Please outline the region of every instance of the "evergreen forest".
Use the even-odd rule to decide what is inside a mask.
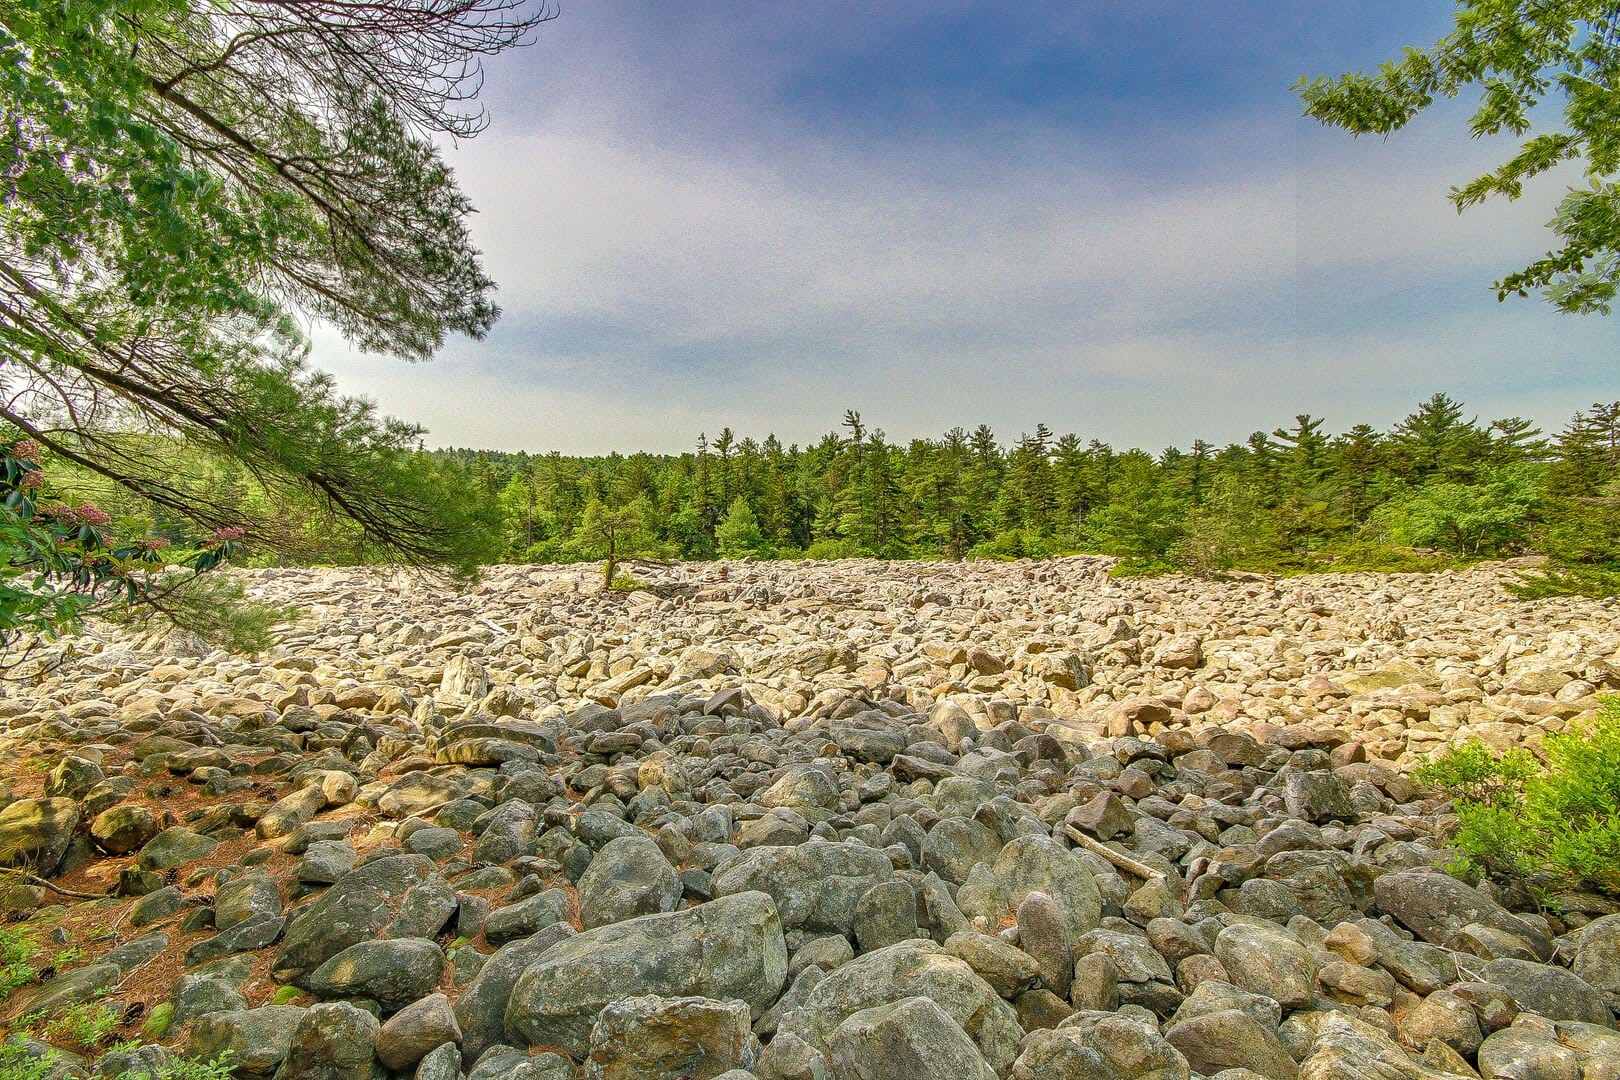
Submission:
[[[1592,404],[1551,435],[1519,417],[1482,421],[1451,397],[1438,392],[1387,431],[1360,424],[1336,434],[1310,413],[1223,447],[1198,439],[1185,447],[1122,450],[1075,434],[1055,435],[1044,423],[1009,440],[985,426],[897,442],[852,410],[813,446],[784,445],[774,436],[739,436],[729,428],[697,437],[693,450],[677,455],[637,453],[593,457],[456,449],[417,452],[413,468],[460,495],[460,528],[480,534],[476,546],[490,562],[553,562],[612,559],[813,558],[1041,558],[1078,552],[1120,556],[1122,572],[1429,570],[1481,559],[1546,553],[1554,569],[1536,579],[1538,590],[1612,592],[1620,576],[1620,404]],[[268,491],[231,461],[179,453],[178,484],[205,487],[271,543],[249,546],[246,562],[367,563],[384,558],[364,534],[310,500]],[[68,467],[57,471],[65,488],[110,509],[122,529],[163,532],[163,512]]]

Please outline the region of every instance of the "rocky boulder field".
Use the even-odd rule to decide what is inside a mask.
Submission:
[[[10,918],[61,957],[3,1003],[7,1021],[37,1032],[87,1002],[110,1002],[124,1034],[154,1045],[58,1057],[47,1076],[160,1072],[179,1055],[230,1058],[240,1077],[591,1080],[925,1080],[1438,1080],[1459,1077],[1577,1080],[1620,1077],[1620,904],[1570,893],[1549,904],[1447,876],[1450,806],[1412,783],[1414,765],[1464,739],[1534,748],[1620,690],[1620,607],[1606,600],[1513,600],[1508,565],[1433,575],[1113,580],[1103,558],[1040,562],[637,565],[649,591],[600,595],[594,567],[501,567],[466,591],[396,571],[280,569],[248,572],[254,597],[300,610],[263,656],[214,653],[181,633],[138,639],[101,626],[14,667],[0,697],[0,861]]]

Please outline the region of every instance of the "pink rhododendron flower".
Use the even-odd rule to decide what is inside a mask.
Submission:
[[[230,526],[215,530],[211,536],[214,541],[219,542],[233,541],[241,539],[246,532],[242,526]]]
[[[37,463],[42,455],[41,449],[38,443],[32,439],[22,439],[11,447],[11,455],[21,461]]]

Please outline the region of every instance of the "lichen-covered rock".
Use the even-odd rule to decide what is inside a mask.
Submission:
[[[853,1080],[925,1080],[945,1076],[965,1080],[994,1080],[996,1074],[980,1055],[974,1043],[953,1018],[928,997],[911,997],[852,1013],[841,1022],[831,1036],[829,1057],[837,1077]]]
[[[302,1007],[287,1005],[267,1005],[252,1009],[208,1013],[194,1021],[189,1032],[186,1051],[188,1057],[210,1061],[228,1051],[237,1076],[252,1078],[271,1077],[286,1057],[292,1045],[295,1033],[306,1011]]]
[[[650,836],[639,834],[616,838],[602,847],[578,882],[581,920],[587,929],[611,924],[642,915],[673,911],[680,904],[682,885],[669,861]]]
[[[293,917],[271,968],[278,978],[300,980],[331,957],[359,942],[392,937],[433,938],[444,926],[458,906],[454,892],[429,859],[414,855],[398,855],[375,860],[353,870]]]
[[[853,1013],[913,997],[932,999],[967,1035],[998,1075],[1010,1067],[1022,1034],[1013,1008],[966,963],[931,941],[905,941],[857,958],[823,977],[800,1006],[782,1017],[778,1032],[792,1034],[823,1051],[829,1050],[834,1031]]]
[[[772,897],[785,929],[852,934],[857,906],[867,890],[892,878],[895,870],[885,853],[860,844],[813,842],[801,845],[753,848],[723,866],[711,884],[716,898],[749,891],[763,891]]]
[[[709,1080],[731,1070],[753,1064],[756,1054],[748,1005],[741,1001],[719,1001],[702,997],[665,998],[650,994],[610,1003],[601,1012],[591,1032],[586,1071],[587,1080]]]
[[[756,1016],[774,1001],[786,978],[787,952],[774,902],[763,892],[743,892],[680,911],[644,916],[568,937],[542,952],[516,980],[505,1014],[506,1037],[519,1045],[560,1047],[579,1056],[588,1049],[591,1028],[603,1007],[622,998],[654,994],[667,997],[699,996],[742,1000]]]
[[[439,984],[446,962],[444,953],[435,942],[416,937],[359,942],[335,954],[303,978],[302,985],[318,996],[330,998],[370,998],[391,1012],[427,996]]]
[[[27,868],[44,875],[54,874],[61,863],[80,821],[80,814],[76,803],[70,798],[47,798],[43,799],[18,799],[0,809],[0,866]]]
[[[1062,911],[1071,941],[1100,924],[1102,907],[1101,895],[1090,870],[1078,854],[1062,847],[1048,835],[1019,836],[1006,844],[991,864],[979,863],[956,895],[959,908],[971,918],[978,916],[993,928],[1033,893],[1040,892],[1050,897]]]

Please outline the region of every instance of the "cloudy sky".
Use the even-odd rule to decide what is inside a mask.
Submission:
[[[1461,399],[1484,420],[1524,414],[1556,430],[1576,408],[1620,396],[1620,318],[1558,316],[1539,300],[1498,303],[1487,285],[1547,249],[1546,222],[1569,177],[1546,178],[1519,202],[1454,212],[1444,194],[1506,155],[1511,145],[1466,139],[1467,101],[1440,107],[1391,140],[1355,139],[1304,118],[1289,87],[1299,76],[1369,67],[1448,29],[1448,0],[1085,0],[674,4],[639,0],[566,0],[532,46],[488,66],[489,131],[447,152],[480,212],[472,226],[500,288],[504,319],[485,342],[453,341],[426,366],[355,353],[317,332],[314,362],[389,412],[427,425],[430,445],[564,452],[678,451],[722,427],[803,444],[834,428],[846,407],[898,440],[987,423],[1008,441],[1039,423],[1124,447],[1235,441],[1309,411],[1338,431],[1363,421],[1386,427],[1438,389]]]

